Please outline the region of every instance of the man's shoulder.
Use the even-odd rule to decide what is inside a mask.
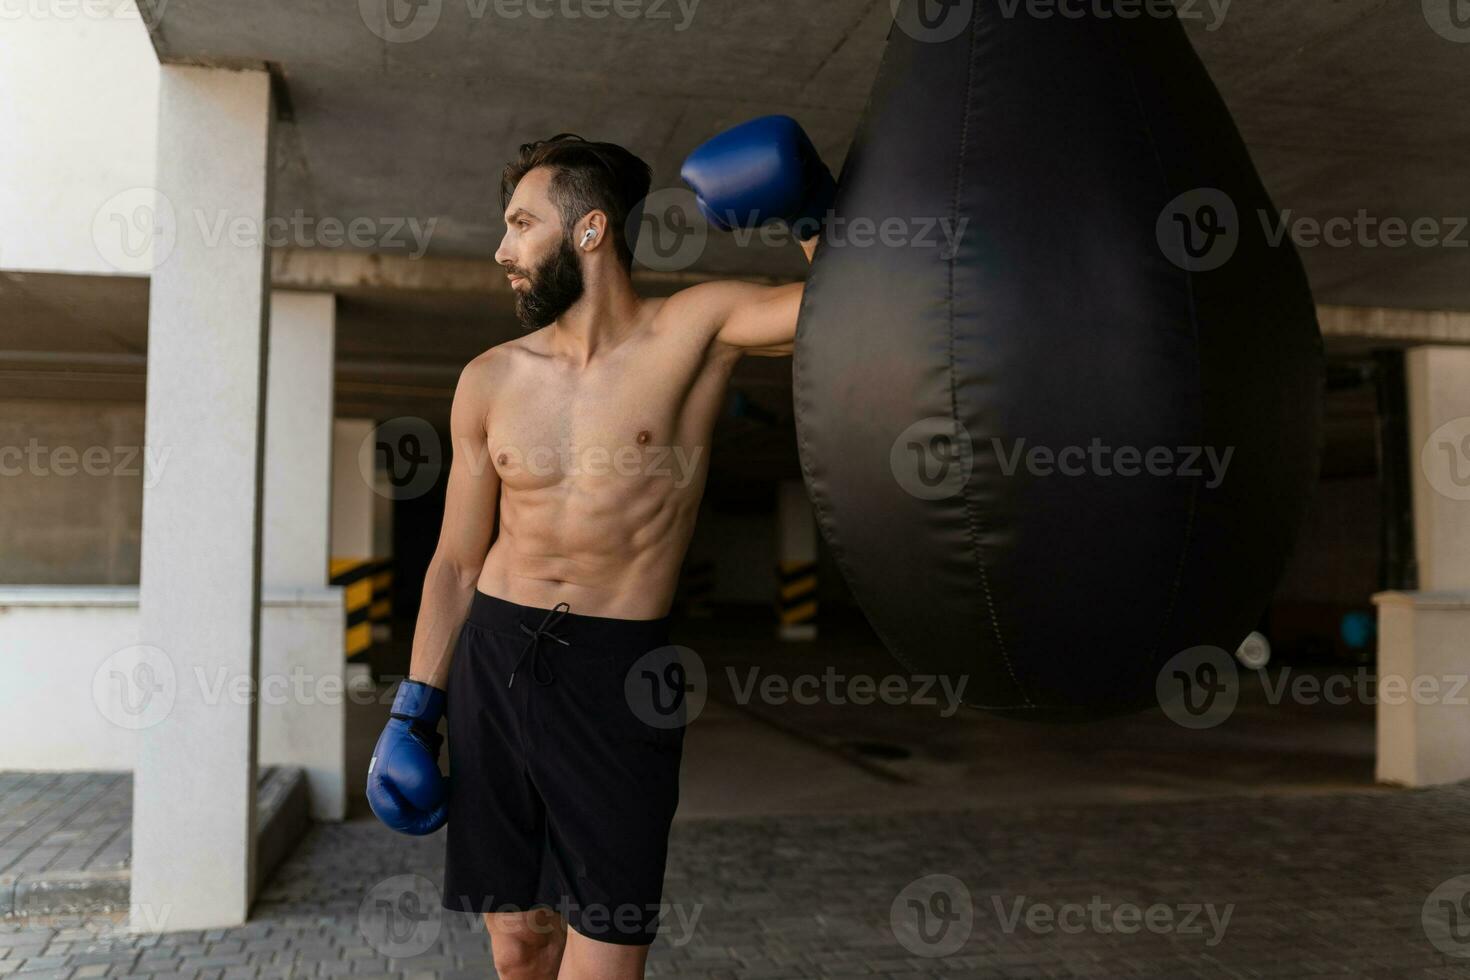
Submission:
[[[530,335],[515,337],[493,346],[482,352],[466,364],[462,371],[462,378],[483,382],[502,380],[515,368],[515,363],[527,355],[535,353],[534,345],[529,341],[543,331],[537,331]]]

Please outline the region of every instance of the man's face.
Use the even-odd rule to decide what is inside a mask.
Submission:
[[[569,241],[558,211],[550,196],[551,173],[543,167],[532,170],[518,183],[505,212],[506,233],[495,254],[495,260],[504,267],[516,297],[517,316],[527,329],[538,329],[555,321],[583,295],[584,283],[579,257]]]

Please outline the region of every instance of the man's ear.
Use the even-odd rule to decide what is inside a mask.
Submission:
[[[594,210],[585,216],[578,225],[578,230],[575,241],[579,249],[590,250],[595,248],[605,240],[608,224],[606,213],[600,210]]]

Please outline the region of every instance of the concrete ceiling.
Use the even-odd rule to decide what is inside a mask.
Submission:
[[[274,67],[291,114],[280,130],[276,213],[437,220],[429,254],[485,258],[500,238],[497,174],[519,143],[565,130],[620,142],[651,162],[657,187],[676,186],[678,164],[689,150],[712,133],[754,115],[782,111],[801,119],[835,170],[844,156],[879,62],[890,19],[890,0],[701,0],[624,0],[647,17],[532,17],[530,10],[596,11],[599,0],[169,0],[151,31],[161,61]],[[1194,41],[1232,108],[1279,206],[1301,216],[1451,217],[1470,214],[1470,188],[1461,162],[1470,156],[1470,113],[1463,111],[1470,45],[1449,40],[1432,30],[1420,0],[1235,0],[1218,19],[1203,0],[1178,0]],[[1321,303],[1426,309],[1470,309],[1470,248],[1323,247],[1303,252]],[[710,272],[800,274],[803,265],[795,248],[734,247],[722,237],[706,252],[698,267]],[[419,39],[392,41],[385,11],[391,8],[409,32]]]
[[[525,7],[560,9],[567,0],[422,0],[385,0],[433,28],[414,42],[390,42],[383,22],[384,0],[169,0],[151,32],[161,62],[271,66],[283,81],[291,119],[278,130],[276,214],[436,218],[429,255],[489,257],[503,232],[498,192],[499,173],[521,143],[566,131],[620,143],[644,158],[654,170],[654,189],[677,186],[677,168],[689,150],[716,132],[756,115],[780,110],[798,116],[836,167],[851,137],[878,62],[889,21],[888,2],[683,0],[695,10],[687,21],[676,0],[631,0],[657,17],[535,18]],[[798,249],[719,248],[707,254],[707,268],[799,274],[804,264]]]
[[[881,56],[890,18],[889,0],[631,0],[637,9],[669,17],[534,18],[525,7],[594,10],[599,0],[413,0],[386,0],[413,25],[433,27],[411,43],[385,40],[384,0],[167,0],[149,31],[161,61],[269,68],[281,84],[274,211],[278,216],[436,220],[427,259],[394,262],[434,270],[392,282],[344,280],[320,285],[288,274],[287,288],[332,288],[339,294],[338,411],[344,414],[443,416],[457,371],[470,357],[518,330],[487,260],[502,233],[497,174],[520,142],[564,131],[621,142],[652,163],[656,188],[674,186],[681,158],[704,137],[752,116],[781,111],[800,118],[835,171],[842,162]],[[1192,38],[1230,104],[1278,206],[1315,219],[1357,215],[1451,218],[1470,214],[1470,112],[1464,111],[1470,44],[1454,43],[1430,29],[1421,0],[1233,0],[1222,23],[1187,19]],[[148,297],[145,279],[0,274],[0,315],[8,322],[0,372],[14,396],[142,398]],[[1319,303],[1412,310],[1470,310],[1470,248],[1355,248],[1303,250]],[[717,235],[693,271],[700,275],[799,277],[806,268],[798,250],[736,245]],[[767,392],[778,430],[789,431],[789,361],[754,359],[735,380],[750,393]],[[1375,321],[1347,315],[1329,338],[1340,353],[1413,340],[1413,330],[1355,335],[1352,323]],[[639,284],[649,293],[673,288],[644,277]],[[1177,0],[1203,13],[1205,0]],[[1454,343],[1468,339],[1461,321]]]

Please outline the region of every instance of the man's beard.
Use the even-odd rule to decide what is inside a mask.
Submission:
[[[521,323],[529,329],[538,329],[551,324],[581,298],[584,290],[584,280],[577,253],[564,237],[555,252],[534,272],[513,271],[526,277],[527,289],[516,294],[516,312]]]

